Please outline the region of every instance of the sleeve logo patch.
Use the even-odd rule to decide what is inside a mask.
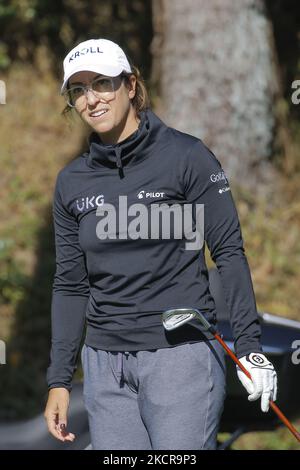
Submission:
[[[225,187],[220,189],[217,191],[221,194],[225,192],[230,190],[230,187]]]
[[[210,175],[210,182],[211,180],[214,184],[215,183],[222,181],[225,181],[223,182],[228,183],[227,177],[226,176],[224,172],[225,171],[221,171],[220,173],[214,174],[214,173]]]

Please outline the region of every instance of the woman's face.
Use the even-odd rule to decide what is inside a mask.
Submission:
[[[129,84],[125,84],[125,80],[120,76],[111,78],[113,82],[114,90],[112,93],[98,93],[88,89],[83,97],[75,101],[75,109],[83,120],[95,131],[100,134],[101,139],[104,143],[113,144],[122,141],[136,130],[138,126],[139,120],[136,116],[135,110],[130,100],[135,96],[136,77],[132,74],[129,78]],[[75,73],[69,80],[69,88],[79,84],[86,85],[90,85],[94,80],[105,76],[94,72],[86,71]],[[101,110],[105,110],[105,114],[99,115]]]

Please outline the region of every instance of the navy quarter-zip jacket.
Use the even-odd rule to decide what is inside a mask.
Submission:
[[[138,129],[126,139],[114,145],[104,145],[97,133],[91,133],[89,151],[70,162],[58,174],[53,197],[53,218],[55,231],[56,269],[53,284],[51,309],[52,331],[51,361],[47,373],[48,388],[64,387],[70,390],[84,328],[86,323],[85,343],[95,348],[111,351],[130,351],[162,348],[204,339],[208,337],[194,321],[168,333],[162,326],[161,315],[164,310],[188,306],[198,308],[212,324],[216,324],[216,307],[209,290],[208,275],[204,254],[205,244],[199,249],[187,250],[184,238],[122,238],[117,221],[115,236],[102,239],[98,236],[97,225],[100,219],[96,212],[104,204],[112,204],[118,216],[125,217],[124,211],[119,215],[120,196],[127,196],[127,207],[142,202],[150,212],[152,204],[204,205],[204,239],[220,274],[230,317],[237,356],[241,357],[251,352],[261,352],[260,336],[261,332],[249,267],[245,253],[239,219],[226,176],[219,161],[200,139],[167,126],[151,109],[141,112]]]

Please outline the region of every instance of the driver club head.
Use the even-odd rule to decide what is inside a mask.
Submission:
[[[162,320],[164,328],[168,331],[174,330],[175,329],[190,321],[190,320],[194,318],[198,320],[206,330],[210,330],[211,326],[198,309],[194,308],[179,308],[175,309],[170,309],[163,312],[162,316]]]

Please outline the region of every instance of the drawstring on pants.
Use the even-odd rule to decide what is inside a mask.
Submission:
[[[119,382],[120,388],[124,383],[124,370],[123,366],[124,360],[124,355],[127,355],[127,357],[129,356],[129,352],[125,351],[126,352],[118,352],[117,355],[117,369],[116,373],[118,378],[119,378]]]

